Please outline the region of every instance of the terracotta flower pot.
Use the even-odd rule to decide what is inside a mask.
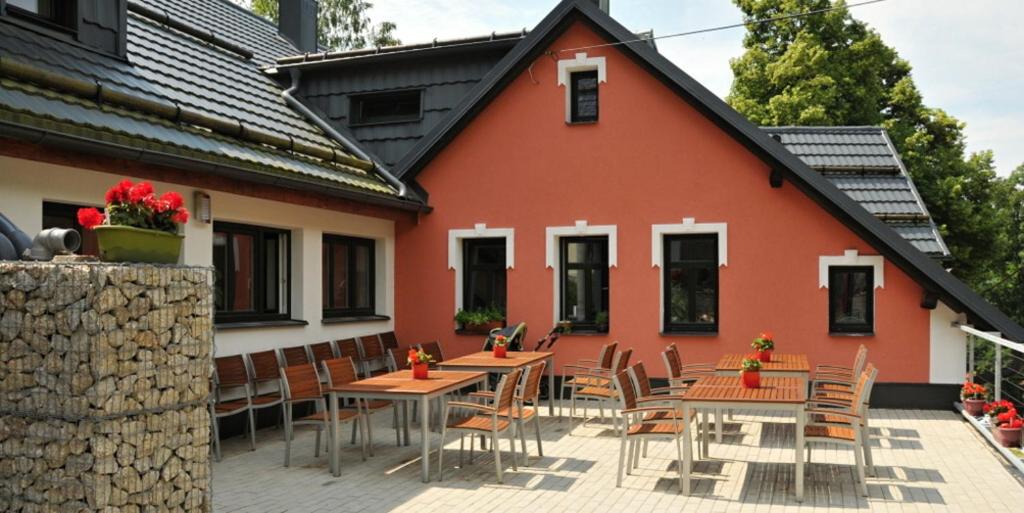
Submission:
[[[986,402],[984,399],[964,399],[962,403],[963,403],[964,409],[968,414],[975,417],[980,417],[983,413],[983,408]]]
[[[745,371],[741,373],[741,380],[743,388],[760,388],[760,371]]]
[[[766,363],[771,361],[772,350],[770,349],[768,350],[760,350],[756,352],[759,361]]]
[[[1005,428],[1000,426],[995,428],[993,433],[1001,445],[1005,447],[1017,448],[1021,447],[1021,440],[1022,428]]]
[[[493,354],[495,358],[507,358],[507,346],[503,345],[500,346],[496,344],[493,348]]]
[[[429,363],[415,363],[412,365],[413,375],[413,379],[419,379],[424,380],[428,378]]]
[[[102,225],[94,228],[98,243],[101,260],[108,262],[136,262],[173,264],[178,262],[183,236],[158,230],[145,229],[119,225]]]

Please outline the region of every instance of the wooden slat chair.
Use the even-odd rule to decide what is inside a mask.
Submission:
[[[390,331],[378,334],[378,337],[383,347],[386,349],[398,348],[400,345],[394,332]]]
[[[362,364],[364,369],[363,376],[368,377],[388,373],[387,362],[388,357],[377,335],[368,335],[357,337],[361,350]]]
[[[444,422],[442,426],[442,438],[438,453],[439,480],[443,480],[443,457],[445,441],[448,431],[460,432],[460,467],[466,434],[470,434],[470,463],[473,458],[473,449],[472,436],[478,434],[490,434],[492,450],[494,454],[498,484],[503,483],[500,446],[498,442],[500,433],[508,432],[512,455],[513,470],[518,471],[513,427],[515,424],[512,411],[515,404],[514,395],[522,373],[522,369],[516,369],[503,376],[495,390],[495,401],[490,405],[467,402],[452,401],[447,403],[444,409]],[[452,417],[453,410],[470,410],[471,414]]]
[[[638,395],[637,403],[641,405],[653,405],[666,404],[677,406],[678,397],[690,387],[684,386],[653,387],[642,361],[630,366],[627,370]],[[657,422],[670,421],[674,418],[682,419],[681,412],[677,410],[676,414],[669,414],[665,412],[652,412],[643,416],[643,422]],[[644,440],[642,446],[642,456],[647,458],[647,440]],[[640,456],[639,452],[634,452],[634,459],[633,466],[635,467]],[[691,411],[690,420],[694,420],[696,416],[696,411]],[[702,450],[702,444],[698,444],[698,450]]]
[[[613,377],[626,370],[633,350],[631,348],[616,353],[613,359],[611,374],[587,372],[577,373],[573,379],[575,383],[590,383],[586,385],[575,385],[572,390],[569,432],[572,432],[577,400],[581,399],[598,401],[600,418],[604,420],[604,404],[608,405],[614,429],[618,430],[618,418],[614,413],[615,391],[612,381]],[[584,410],[583,424],[587,423],[587,418]]]
[[[427,354],[433,357],[433,362],[430,367],[433,368],[438,364],[444,361],[444,357],[442,348],[439,342],[433,341],[419,344],[419,348]]]
[[[670,344],[662,353],[663,361],[666,367],[669,380],[671,386],[685,386],[704,376],[711,376],[715,374],[715,364],[711,363],[706,363],[684,364],[675,344]]]
[[[312,363],[310,359],[309,355],[305,346],[293,346],[293,347],[280,348],[281,358],[284,366],[294,366]]]
[[[575,364],[568,364],[563,366],[562,380],[558,395],[559,409],[558,417],[562,418],[562,405],[565,392],[567,389],[571,392],[577,385],[575,374],[583,372],[608,375],[604,377],[610,377],[610,371],[618,342],[612,342],[602,346],[597,360],[592,360],[586,359],[580,360]],[[591,384],[589,380],[577,384],[584,386]]]
[[[371,414],[386,409],[392,409],[394,413],[393,426],[396,431],[396,445],[401,446],[402,442],[398,423],[399,415],[397,402],[382,400],[355,400],[356,411],[361,411],[366,417],[365,421],[366,441],[370,456],[374,455],[373,446]],[[321,362],[322,368],[327,379],[328,386],[332,387],[353,382],[359,379],[355,361],[350,357],[342,357]],[[353,425],[351,443],[355,444],[356,434],[356,425]]]
[[[872,379],[861,393],[860,415],[861,419],[860,428],[862,432],[863,449],[866,465],[866,471],[869,476],[875,476],[870,440],[870,397],[873,389],[874,379]],[[852,383],[850,391],[815,390],[809,402],[819,407],[849,409],[855,398],[853,388],[857,387],[857,383]],[[834,417],[809,417],[809,421],[843,422],[842,418]],[[868,363],[861,372],[873,375],[877,375],[877,369],[874,364]]]
[[[856,383],[856,377],[862,373],[867,362],[868,348],[861,343],[855,356],[852,367],[846,367],[831,365],[818,365],[815,370],[814,380],[811,385],[814,392],[823,391],[851,392]]]
[[[853,399],[848,408],[828,408],[820,409],[815,407],[823,404],[818,401],[809,401],[810,408],[805,411],[811,421],[805,426],[804,437],[808,464],[811,459],[811,445],[817,443],[835,444],[851,447],[854,451],[856,471],[856,479],[862,496],[868,496],[866,480],[865,463],[867,440],[866,418],[863,406],[864,396],[869,394],[877,374],[877,369],[871,367],[861,373],[853,392]]]
[[[314,456],[318,458],[321,444],[321,432],[325,430],[330,438],[329,411],[327,407],[316,366],[310,363],[281,368],[281,378],[285,393],[284,411],[285,439],[285,468],[290,465],[291,444],[294,426],[299,425],[313,425],[316,429]],[[361,416],[359,411],[350,409],[338,409],[338,422],[345,423],[354,422],[360,423]],[[294,405],[301,403],[314,403],[314,412],[294,420],[292,414]],[[366,457],[365,436],[362,436],[362,457],[365,462]]]
[[[250,353],[246,355],[253,388],[252,407],[258,415],[258,410],[280,406],[283,402],[283,389],[280,381],[279,362],[277,353],[273,350],[261,351],[263,352]],[[278,418],[279,421],[283,419],[283,408],[282,416]]]
[[[212,434],[216,458],[219,462],[221,458],[221,452],[219,436],[219,419],[243,413],[247,413],[247,426],[250,436],[250,449],[255,451],[255,425],[252,407],[252,395],[249,378],[242,354],[215,358],[214,381],[214,394],[209,406],[212,420]],[[225,399],[221,396],[226,392],[232,396],[242,396],[231,399]]]
[[[684,465],[690,464],[683,459],[682,440],[688,437],[687,427],[689,422],[679,418],[677,412],[680,405],[664,404],[656,406],[643,406],[638,402],[637,391],[627,371],[623,371],[614,376],[612,382],[621,410],[624,422],[621,438],[618,473],[616,486],[621,488],[624,474],[631,474],[638,441],[646,441],[652,439],[667,439],[675,441],[677,452],[680,492],[689,491],[688,483],[684,483]],[[643,419],[652,414],[664,415],[663,421],[649,422]]]
[[[332,341],[327,341],[325,342],[310,344],[308,347],[310,356],[312,355],[313,362],[318,364],[323,361],[333,359],[338,357]]]
[[[348,338],[335,341],[338,351],[338,356],[343,358],[346,357],[352,358],[354,362],[360,361],[361,355],[358,343],[355,338]]]
[[[541,362],[526,368],[520,381],[519,388],[515,396],[516,406],[512,413],[517,422],[516,430],[519,430],[524,458],[524,465],[528,460],[528,452],[526,448],[524,430],[524,423],[532,419],[534,424],[539,456],[543,457],[542,443],[540,429],[540,418],[538,409],[540,404],[540,385],[547,362]],[[484,391],[470,393],[469,398],[493,401],[496,392]],[[526,403],[530,404],[535,408],[527,408]]]

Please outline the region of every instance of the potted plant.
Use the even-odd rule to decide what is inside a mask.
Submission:
[[[999,414],[995,418],[995,426],[993,433],[998,442],[1005,447],[1019,448],[1021,445],[1021,433],[1024,422],[1018,415],[1016,409],[1011,409]]]
[[[761,361],[755,353],[747,356],[742,362],[742,365],[740,373],[741,377],[741,381],[743,388],[760,388],[760,379]]]
[[[978,417],[983,414],[987,393],[987,388],[980,384],[974,383],[968,380],[963,384],[960,395],[965,410],[970,416]]]
[[[1010,401],[1004,400],[999,400],[988,403],[983,406],[983,413],[988,417],[991,424],[994,426],[999,415],[1016,409]]]
[[[494,338],[493,347],[493,356],[496,358],[507,358],[507,350],[508,338],[503,335],[498,335]]]
[[[771,361],[771,356],[774,346],[773,336],[771,332],[762,332],[752,341],[751,346],[756,350],[756,356],[759,361],[767,363]]]
[[[183,236],[179,234],[179,225],[188,222],[189,214],[179,193],[170,191],[158,197],[148,182],[133,183],[129,180],[124,180],[107,190],[105,198],[106,202],[105,213],[95,208],[82,208],[77,213],[78,222],[85,228],[96,231],[101,260],[114,262],[178,263]]]
[[[467,333],[487,335],[492,329],[504,327],[505,316],[503,312],[495,306],[486,307],[470,311],[459,309],[453,319],[459,324],[462,331]]]
[[[422,350],[410,349],[407,358],[407,362],[413,370],[413,379],[419,379],[423,380],[428,379],[429,364],[434,361],[432,356]]]
[[[608,311],[599,311],[595,316],[595,323],[597,331],[604,333],[608,332],[609,326],[609,315]]]

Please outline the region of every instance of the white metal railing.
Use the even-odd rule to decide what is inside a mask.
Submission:
[[[1002,338],[997,334],[981,331],[967,325],[959,325],[959,329],[967,333],[968,353],[968,371],[971,376],[979,377],[977,357],[979,348],[976,346],[978,339],[992,343],[992,384],[993,393],[995,400],[1003,399],[1003,389],[1004,381],[1016,390],[1016,394],[1011,393],[1007,396],[1019,404],[1024,403],[1024,379],[1016,381],[1012,379],[1006,381],[1005,376],[1009,374],[1020,378],[1024,377],[1024,344],[1015,342]],[[1004,357],[1008,359],[1012,365],[1004,365]]]

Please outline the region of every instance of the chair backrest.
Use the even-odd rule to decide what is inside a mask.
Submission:
[[[515,369],[502,377],[496,389],[495,394],[496,402],[495,407],[500,411],[512,406],[517,386],[523,371],[520,369]]]
[[[854,396],[850,408],[851,413],[856,414],[860,414],[863,406],[867,405],[874,382],[877,375],[877,370],[873,364],[868,364],[864,371],[861,373],[854,391]]]
[[[384,349],[379,339],[376,335],[368,335],[357,337],[362,350],[363,357],[367,359],[383,359],[385,356]]]
[[[646,397],[652,395],[650,381],[645,369],[643,362],[638,362],[628,369],[631,377],[633,378],[634,384],[637,392],[640,397]]]
[[[399,347],[399,343],[395,334],[393,331],[378,333],[378,337],[382,345],[386,349],[395,348]]]
[[[253,381],[257,384],[269,382],[279,382],[280,378],[280,364],[277,352],[273,350],[269,350],[246,354],[249,361],[250,367],[252,373]]]
[[[243,357],[240,353],[239,355],[220,357],[215,358],[216,376],[216,381],[219,386],[226,387],[246,386],[249,382],[249,377]]]
[[[284,366],[293,366],[311,363],[307,352],[305,346],[295,346],[291,347],[280,348],[281,354],[284,362]]]
[[[626,370],[615,375],[613,379],[615,386],[618,391],[622,409],[631,409],[636,407],[637,403],[637,392]]]
[[[628,365],[633,350],[630,348],[616,353],[611,368],[615,374],[625,371]]]
[[[617,348],[618,341],[603,345],[597,361],[600,368],[607,369],[611,369],[613,364],[614,355]]]
[[[361,356],[358,344],[355,338],[346,338],[348,339],[337,340],[336,345],[338,349],[338,355],[341,357],[349,357],[353,359],[359,359]]]
[[[328,386],[336,386],[353,382],[359,380],[354,362],[351,357],[341,357],[322,361],[321,364],[327,378]]]
[[[682,363],[677,349],[675,344],[670,344],[662,353],[663,360],[666,366],[667,371],[670,378],[679,378],[682,374]]]
[[[281,369],[282,382],[284,383],[285,397],[291,401],[297,401],[314,399],[318,399],[322,397],[322,393],[320,379],[315,365],[311,363],[299,364],[301,365],[288,366]]]
[[[524,401],[532,401],[535,405],[539,405],[540,384],[547,362],[543,361],[527,368],[526,373],[526,378],[521,391],[521,396]]]
[[[855,357],[853,366],[852,367],[852,375],[857,376],[863,371],[865,366],[867,362],[867,357],[868,351],[867,347],[863,343],[859,347]]]
[[[444,361],[442,350],[439,342],[435,341],[431,342],[420,344],[420,348],[427,354],[433,357],[434,361],[439,363]]]
[[[327,341],[325,342],[317,343],[309,345],[309,353],[313,356],[313,362],[319,362],[332,359],[336,357],[332,341]]]

